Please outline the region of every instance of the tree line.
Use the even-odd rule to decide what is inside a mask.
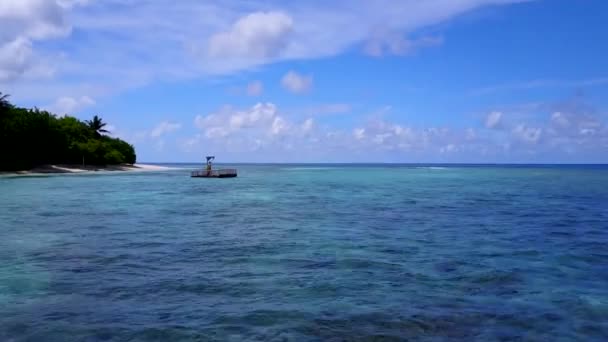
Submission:
[[[20,108],[14,105],[9,101],[9,96],[0,92],[0,170],[8,171],[25,170],[47,164],[82,164],[99,166],[104,165],[133,164],[137,161],[134,147],[121,139],[111,137],[107,135],[106,125],[101,118],[96,115],[90,120],[82,121],[70,116],[59,117],[45,110]]]

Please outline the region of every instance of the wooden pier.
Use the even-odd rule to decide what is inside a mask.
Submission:
[[[212,164],[215,158],[214,156],[206,156],[206,165],[205,169],[201,170],[196,170],[191,172],[191,177],[202,178],[232,178],[237,177],[237,169],[213,169]]]
[[[230,178],[237,177],[237,170],[235,169],[219,169],[215,170],[200,170],[192,171],[191,173],[191,177],[204,178]]]

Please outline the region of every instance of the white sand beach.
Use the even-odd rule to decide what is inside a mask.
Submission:
[[[28,170],[5,172],[0,172],[0,175],[30,175],[53,174],[76,174],[98,172],[113,172],[117,171],[126,172],[139,172],[162,171],[171,170],[172,168],[164,166],[149,164],[135,164],[133,165],[96,166],[68,165],[45,165]]]
[[[144,171],[163,171],[167,170],[176,169],[170,167],[157,165],[149,164],[134,164],[134,166],[136,170],[132,170],[130,171],[137,171],[137,170]]]

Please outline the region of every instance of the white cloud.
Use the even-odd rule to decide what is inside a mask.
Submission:
[[[560,112],[554,112],[551,116],[551,123],[556,126],[562,128],[567,127],[570,123],[570,122],[564,114]]]
[[[305,146],[316,139],[316,126],[312,118],[308,118],[303,121],[292,120],[280,113],[276,105],[269,103],[259,103],[249,108],[241,110],[230,107],[225,107],[217,112],[206,115],[197,115],[194,120],[195,126],[202,131],[196,137],[183,141],[184,150],[192,150],[199,144],[203,146],[216,146],[221,149],[230,149],[234,151],[247,151],[263,149],[270,149],[287,150]]]
[[[406,153],[421,153],[425,151],[441,151],[455,153],[460,151],[459,144],[466,142],[466,132],[452,132],[446,128],[432,128],[417,129],[381,120],[372,120],[362,127],[355,127],[350,135],[347,130],[338,130],[316,125],[311,117],[297,123],[287,114],[281,114],[276,106],[270,103],[260,103],[246,110],[240,110],[229,107],[205,116],[198,115],[193,122],[202,132],[195,138],[184,141],[184,148],[188,150],[200,143],[203,146],[211,146],[232,151],[247,151],[253,148],[269,151],[314,151],[322,153],[341,150],[353,153],[358,150],[367,152],[390,151]]]
[[[14,93],[28,94],[21,96],[49,98],[49,91],[60,88],[62,93],[82,92],[82,87],[86,86],[88,95],[98,97],[144,85],[157,80],[171,80],[229,74],[280,61],[328,57],[336,55],[375,39],[380,39],[381,53],[409,53],[413,48],[439,43],[437,38],[404,39],[395,37],[413,37],[422,29],[447,21],[469,11],[487,6],[521,2],[521,0],[399,1],[380,0],[372,2],[360,0],[347,1],[341,0],[327,3],[254,0],[245,3],[237,1],[160,0],[139,2],[118,0],[97,1],[77,0],[1,0],[0,5],[0,47],[19,39],[26,62],[0,65],[5,84],[10,77],[11,86],[4,89]],[[85,49],[81,40],[70,35],[73,29],[88,37]],[[31,78],[43,76],[55,78],[42,85]],[[99,63],[99,51],[104,51],[104,64]],[[377,32],[390,32],[389,39],[383,36],[378,37]],[[27,42],[31,43],[31,53],[25,49]]]
[[[85,108],[95,105],[95,100],[88,96],[82,96],[77,98],[73,97],[62,97],[58,99],[52,104],[45,107],[48,110],[53,113],[61,116],[66,114],[71,115],[77,113]]]
[[[542,133],[542,129],[538,128],[530,127],[524,124],[518,124],[512,131],[515,137],[521,141],[527,143],[534,144],[538,143],[538,142],[541,137]]]
[[[493,111],[487,115],[485,122],[485,127],[491,129],[497,128],[500,125],[502,116],[502,112],[497,111]]]
[[[193,122],[200,131],[189,139],[181,139],[180,144],[188,154],[217,153],[227,160],[244,161],[283,161],[383,161],[406,162],[530,162],[556,162],[551,157],[568,155],[575,157],[593,152],[595,157],[608,154],[608,127],[603,116],[584,106],[581,111],[556,106],[548,104],[544,108],[552,108],[551,112],[538,113],[539,107],[535,107],[526,118],[521,113],[515,114],[507,109],[499,111],[510,118],[517,118],[516,125],[502,123],[501,130],[483,127],[475,128],[422,127],[383,118],[371,112],[367,120],[353,126],[346,124],[339,127],[316,123],[311,117],[303,117],[280,109],[273,103],[259,103],[251,107],[242,109],[226,107],[207,115],[198,115]]]
[[[208,53],[211,57],[218,58],[248,58],[262,61],[279,55],[288,43],[289,36],[293,29],[293,19],[285,13],[281,12],[256,12],[246,15],[235,22],[229,31],[221,32],[215,34],[210,37],[208,47]]]
[[[105,128],[110,134],[116,131],[117,130],[116,126],[109,124],[105,126]]]
[[[206,116],[198,115],[194,118],[195,126],[204,131],[205,136],[209,138],[222,137],[247,129],[255,129],[266,128],[270,130],[274,122],[278,117],[277,107],[271,103],[259,103],[247,110],[235,110],[230,107],[227,107],[217,113],[213,113]]]
[[[24,74],[29,66],[32,53],[32,44],[28,39],[20,37],[12,41],[2,44],[0,41],[0,82],[6,82],[14,80]]]
[[[246,93],[250,96],[258,96],[262,94],[263,92],[263,83],[260,81],[253,81],[247,85]]]
[[[3,25],[0,34],[0,42],[9,41],[19,37],[23,38],[36,40],[64,36],[70,33],[71,26],[66,21],[64,8],[56,1],[52,0],[2,0],[0,3],[0,19]]]
[[[398,55],[402,56],[414,53],[416,50],[427,47],[437,46],[443,43],[443,38],[439,37],[424,37],[416,39],[408,39],[401,33],[387,33],[379,32],[369,39],[365,46],[364,51],[367,54],[371,56],[378,57],[385,55]]]
[[[308,91],[312,88],[313,82],[312,76],[303,75],[299,74],[294,71],[290,71],[286,74],[285,74],[281,80],[281,83],[283,87],[293,93],[299,94],[304,93]]]
[[[440,148],[440,153],[451,153],[456,152],[458,151],[458,147],[456,145],[452,144],[449,144]]]
[[[582,150],[591,150],[599,148],[608,142],[608,126],[596,115],[591,114],[586,108],[578,109],[565,106],[558,111],[554,112],[550,115],[549,123],[543,132],[545,139],[549,145],[560,148],[571,153]]]
[[[274,118],[274,119],[271,126],[271,131],[272,135],[276,135],[275,136],[283,134],[288,131],[290,127],[289,123],[287,123],[287,121],[281,117],[278,116]]]
[[[352,106],[348,104],[344,103],[332,103],[334,104],[329,104],[318,107],[313,109],[313,112],[315,112],[315,114],[340,114],[349,112],[352,110]]]
[[[92,0],[58,0],[58,4],[63,7],[68,9],[77,6],[84,6],[89,4]]]
[[[353,131],[353,136],[358,140],[363,140],[365,137],[365,129],[363,128],[355,128]]]
[[[466,134],[465,139],[468,141],[472,141],[476,139],[477,138],[477,134],[473,128],[470,128],[466,129]]]
[[[164,121],[160,123],[150,132],[150,136],[154,138],[158,138],[166,134],[174,132],[181,128],[181,124],[167,121]]]
[[[484,132],[479,132],[477,139],[489,146],[504,145],[504,158],[511,158],[515,155],[526,153],[538,162],[540,158],[544,161],[552,162],[569,160],[575,162],[589,162],[589,156],[595,156],[593,162],[605,162],[605,158],[596,159],[598,156],[608,153],[606,143],[608,139],[608,127],[604,114],[583,101],[583,97],[578,96],[555,103],[543,103],[532,106],[516,106],[509,114],[509,118],[516,118],[517,124],[512,125],[506,122],[501,122],[501,130],[488,130]]]
[[[0,5],[0,83],[12,82],[22,77],[33,78],[40,76],[46,77],[50,75],[49,66],[44,63],[44,59],[36,58],[33,46],[34,41],[67,36],[71,32],[71,27],[66,21],[64,8],[57,2],[53,0],[1,0]]]
[[[301,126],[301,128],[302,132],[307,133],[313,130],[314,128],[314,120],[311,118],[309,118],[305,120]]]
[[[534,80],[516,83],[504,84],[485,87],[471,91],[471,95],[482,95],[506,91],[524,90],[548,88],[575,88],[588,87],[603,86],[608,84],[608,77],[598,77],[600,78],[595,78],[575,80],[562,80],[556,79]]]

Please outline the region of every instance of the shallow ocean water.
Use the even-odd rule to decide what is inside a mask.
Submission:
[[[500,166],[282,165],[238,165],[238,179],[190,179],[188,166],[171,171],[11,178],[0,178],[0,341],[296,341],[447,340],[608,341],[608,166]]]

